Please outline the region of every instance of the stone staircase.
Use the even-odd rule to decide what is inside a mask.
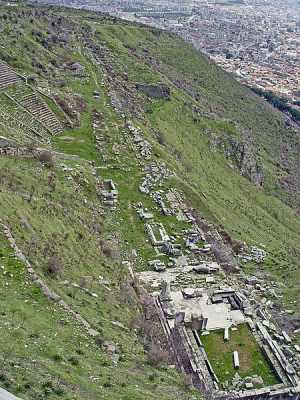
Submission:
[[[62,124],[41,97],[28,86],[22,83],[22,79],[7,65],[0,61],[0,92],[5,93],[9,98],[17,103],[19,107],[24,109],[36,119],[43,128],[40,135],[44,135],[45,130],[53,135],[61,133],[64,129]],[[29,120],[28,114],[26,119]],[[22,116],[26,116],[24,112]],[[20,121],[21,124],[24,121]]]
[[[6,88],[11,85],[13,85],[21,81],[20,77],[11,69],[5,64],[0,62],[0,90],[2,90]]]
[[[17,103],[28,111],[45,127],[54,135],[63,132],[63,126],[62,124],[48,106],[41,98],[38,94],[30,90],[27,90],[27,86],[21,85],[16,88],[17,89],[9,94],[12,99]]]
[[[47,141],[50,135],[48,130],[42,125],[42,123],[35,119],[33,115],[25,109],[17,104],[12,100],[4,92],[0,94],[0,126],[3,126],[7,131],[11,133],[14,138],[20,142],[27,141],[35,141],[42,142]]]

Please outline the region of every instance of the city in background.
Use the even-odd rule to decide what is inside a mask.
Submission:
[[[240,0],[222,0],[216,2],[197,0],[176,1],[136,0],[106,0],[102,1],[64,0],[64,4],[74,7],[91,9],[97,11],[103,11],[127,20],[136,21],[170,31],[175,32],[206,54],[225,70],[235,75],[238,80],[252,87],[257,88],[260,95],[260,90],[270,92],[287,100],[289,105],[300,112],[300,3],[296,1]],[[61,1],[52,0],[52,3],[61,3]]]

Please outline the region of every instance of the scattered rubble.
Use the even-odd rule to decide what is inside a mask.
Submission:
[[[157,272],[165,271],[166,268],[165,263],[160,260],[156,260],[158,259],[150,261],[149,261],[148,265],[152,268]]]
[[[165,84],[164,83],[156,84],[139,83],[135,85],[137,89],[142,92],[149,97],[155,99],[164,99],[169,100],[170,98],[171,92],[169,87]]]
[[[145,166],[144,169],[145,175],[144,179],[142,183],[139,187],[139,189],[142,193],[149,194],[157,185],[158,187],[162,186],[163,181],[167,179],[171,174],[171,173],[167,168],[164,163],[152,162],[151,163]]]
[[[240,258],[242,262],[247,263],[245,262],[253,261],[257,263],[261,263],[264,261],[267,256],[267,252],[266,251],[255,246],[253,246],[247,251],[246,249],[242,254],[238,255],[238,258]]]
[[[97,183],[97,185],[98,191],[103,199],[103,204],[110,207],[114,207],[113,208],[117,205],[118,201],[118,191],[114,182],[110,179],[106,179],[101,181],[98,178]]]

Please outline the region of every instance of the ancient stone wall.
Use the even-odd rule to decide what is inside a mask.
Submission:
[[[170,99],[170,95],[171,95],[170,89],[167,85],[162,83],[154,85],[154,84],[139,83],[136,86],[137,89],[142,92],[146,95],[151,98],[158,99]]]

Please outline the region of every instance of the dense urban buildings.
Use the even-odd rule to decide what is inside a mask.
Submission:
[[[171,9],[165,13],[161,11],[157,16],[152,10],[134,14],[136,19],[148,24],[177,32],[204,52],[227,71],[235,74],[240,81],[287,97],[292,102],[300,101],[300,9],[292,6],[282,7],[281,3],[273,3],[249,4],[236,2],[219,4],[200,3],[194,3],[190,9],[181,7],[176,15],[176,9]],[[120,13],[124,17],[129,17],[133,13]]]
[[[130,1],[110,1],[70,2],[66,0],[68,4],[77,7],[105,11],[122,18],[137,21],[175,32],[206,54],[227,71],[234,74],[242,82],[287,98],[293,107],[298,108],[300,99],[300,7],[298,2],[291,2],[255,0],[222,1],[218,2],[204,1],[154,1],[150,0]]]

